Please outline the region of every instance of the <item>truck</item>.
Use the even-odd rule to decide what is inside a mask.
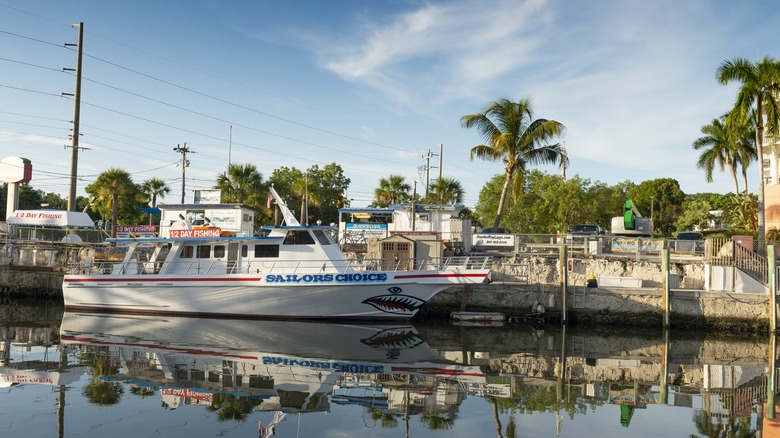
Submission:
[[[643,217],[632,201],[628,198],[624,203],[622,216],[613,217],[611,221],[611,234],[617,236],[644,236],[651,237],[653,234],[653,222],[652,218]]]

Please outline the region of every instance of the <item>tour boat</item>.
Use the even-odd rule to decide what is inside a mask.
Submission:
[[[165,237],[111,239],[121,251],[110,261],[106,256],[90,255],[81,265],[70,267],[62,282],[65,310],[112,312],[138,314],[172,314],[188,316],[305,319],[409,320],[434,294],[451,287],[486,283],[490,281],[492,259],[485,256],[465,256],[434,258],[388,259],[348,259],[340,249],[329,227],[300,225],[283,202],[278,202],[287,225],[264,227],[264,235],[237,236],[214,227],[193,227],[185,223]]]

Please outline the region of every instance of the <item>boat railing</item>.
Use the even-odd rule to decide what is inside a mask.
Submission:
[[[490,269],[494,259],[489,256],[455,256],[449,257],[402,258],[385,259],[327,260],[273,260],[229,261],[213,259],[207,259],[177,262],[145,261],[130,260],[130,262],[95,262],[88,265],[81,264],[69,266],[68,272],[72,274],[95,274],[118,275],[148,274],[171,275],[271,274],[312,274],[343,273],[367,271],[445,270]]]

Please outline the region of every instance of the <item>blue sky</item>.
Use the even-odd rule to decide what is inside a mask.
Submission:
[[[424,192],[423,154],[437,154],[443,144],[442,175],[459,179],[466,190],[465,205],[474,205],[483,183],[503,170],[500,162],[469,161],[469,148],[483,142],[477,132],[460,127],[461,116],[481,111],[491,99],[531,97],[536,117],[555,119],[568,127],[563,140],[572,163],[566,174],[609,184],[658,178],[676,178],[685,193],[732,191],[730,176],[717,171],[710,185],[695,165],[698,154],[690,145],[701,133],[699,128],[732,107],[737,86],[720,86],[715,79],[716,67],[726,59],[778,56],[776,23],[780,22],[780,7],[774,1],[566,1],[562,0],[364,1],[220,1],[214,0],[110,2],[93,0],[55,1],[0,0],[0,158],[18,155],[33,161],[33,187],[68,195],[71,150],[67,148],[73,100],[60,94],[74,92],[75,77],[61,68],[75,68],[76,52],[62,44],[78,42],[74,23],[85,23],[80,146],[78,194],[108,166],[129,170],[137,183],[154,176],[165,179],[173,190],[162,202],[177,203],[181,195],[181,156],[172,149],[185,142],[193,152],[186,172],[187,201],[192,199],[191,189],[209,188],[228,163],[253,163],[266,178],[279,166],[303,168],[337,162],[352,181],[348,194],[355,206],[368,205],[380,178],[399,173]],[[749,170],[749,189],[754,191],[757,178],[755,164]],[[438,176],[439,156],[430,160],[432,179]],[[540,169],[558,174],[554,166]]]

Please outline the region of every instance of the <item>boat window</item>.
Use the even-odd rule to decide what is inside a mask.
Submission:
[[[246,258],[248,254],[248,245],[242,245],[241,248],[241,256],[242,258]]]
[[[214,248],[214,258],[224,258],[225,256],[225,246],[223,245],[215,245]]]
[[[328,245],[331,243],[326,234],[321,230],[313,230],[313,232],[318,241],[323,245]]]
[[[211,246],[209,245],[198,245],[197,248],[197,258],[210,258]]]
[[[279,245],[255,245],[254,250],[254,258],[273,258],[279,256]]]
[[[289,230],[282,244],[289,245],[314,245],[315,242],[308,230]]]
[[[190,245],[185,245],[182,249],[180,256],[180,258],[192,258],[194,254],[194,247]]]

